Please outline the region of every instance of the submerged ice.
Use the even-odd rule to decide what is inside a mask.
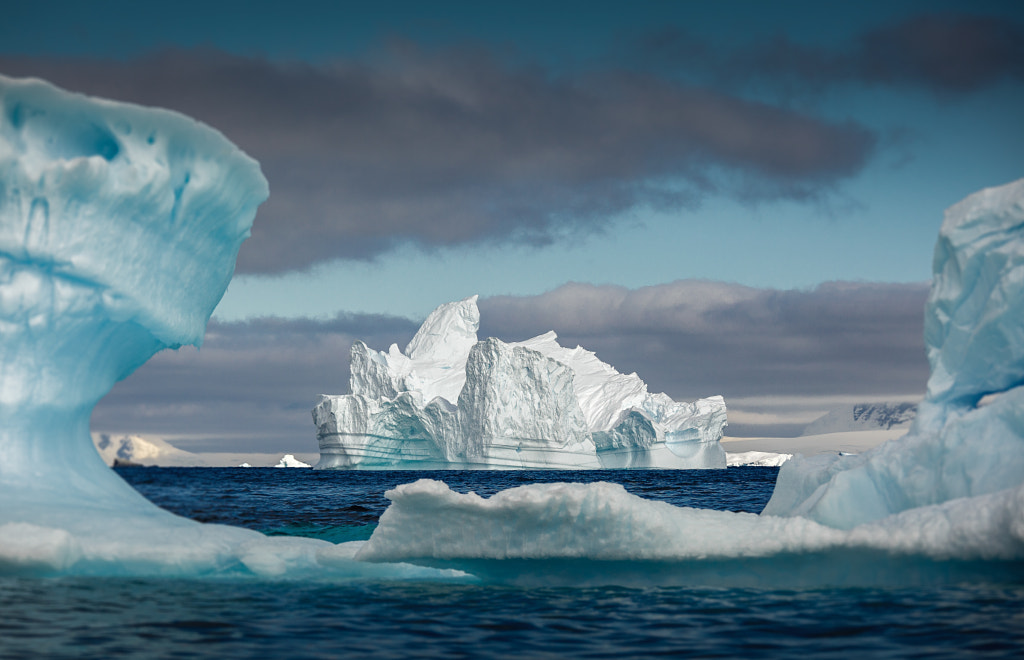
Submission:
[[[478,341],[479,313],[476,296],[440,306],[430,314],[403,353],[395,344],[386,352],[376,352],[357,340],[351,350],[350,395],[322,395],[313,412],[321,454],[319,468],[389,469],[618,468],[725,468],[726,458],[720,442],[726,421],[726,407],[721,395],[689,403],[676,402],[664,394],[651,394],[637,374],[622,374],[580,346],[571,349],[560,346],[553,331],[521,342],[507,343],[494,338]]]

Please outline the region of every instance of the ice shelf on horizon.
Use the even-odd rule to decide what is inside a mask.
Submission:
[[[317,469],[465,469],[726,468],[726,456],[720,442],[727,417],[724,399],[719,395],[690,403],[674,401],[664,393],[650,394],[645,383],[635,374],[622,374],[580,346],[570,350],[559,345],[554,331],[521,342],[507,343],[493,337],[478,342],[479,314],[476,296],[438,306],[428,317],[403,353],[394,343],[387,352],[376,352],[357,340],[351,348],[350,395],[322,395],[312,412],[321,454]]]

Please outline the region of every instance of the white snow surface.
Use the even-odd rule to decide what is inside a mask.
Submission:
[[[393,344],[387,352],[376,352],[357,340],[351,350],[350,395],[323,395],[312,412],[322,456],[316,467],[368,469],[519,468],[725,468],[725,455],[719,444],[726,421],[725,401],[719,395],[690,403],[675,402],[665,394],[650,394],[645,383],[635,374],[622,374],[587,349],[561,347],[553,331],[521,342],[507,343],[494,338],[478,341],[479,315],[476,296],[441,306],[431,313],[403,353]]]
[[[113,465],[116,460],[142,465],[155,466],[195,467],[207,465],[207,461],[199,455],[179,449],[159,438],[128,435],[117,437],[107,434],[93,434],[92,438],[98,452],[107,465]]]

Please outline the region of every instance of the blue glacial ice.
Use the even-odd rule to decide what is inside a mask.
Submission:
[[[934,285],[926,314],[927,344],[933,371],[926,398],[908,435],[862,455],[790,460],[781,469],[778,486],[765,514],[754,515],[680,508],[639,498],[612,484],[544,484],[511,489],[487,498],[453,492],[441,482],[422,480],[388,491],[392,502],[369,541],[337,544],[198,523],[166,513],[140,496],[103,463],[89,438],[89,415],[99,397],[159,349],[200,342],[206,321],[228,283],[237,251],[268,188],[256,164],[215,131],[178,114],[68,94],[41,81],[0,78],[0,534],[0,573],[104,575],[239,575],[309,579],[467,579],[466,571],[485,579],[535,582],[818,585],[954,580],[1001,571],[1019,581],[1024,571],[1024,335],[1024,181],[978,193],[948,211],[936,252]]]
[[[89,436],[89,420],[94,405],[113,386],[161,349],[201,343],[207,322],[232,276],[237,252],[268,189],[257,163],[212,129],[179,114],[70,94],[39,80],[0,77],[0,436],[0,573],[35,573],[195,575],[217,573],[275,575],[330,570],[334,575],[443,577],[451,574],[410,566],[371,566],[351,561],[354,548],[308,539],[269,538],[250,530],[197,523],[171,514],[148,502],[103,463]]]
[[[507,343],[494,338],[477,341],[480,316],[476,296],[440,306],[430,314],[403,353],[395,344],[386,352],[373,351],[357,340],[351,350],[350,395],[322,395],[312,412],[321,454],[318,469],[570,469],[625,468],[693,469],[726,468],[726,455],[720,443],[727,416],[723,397],[715,396],[691,402],[676,402],[664,394],[651,394],[637,374],[622,374],[582,347],[562,348],[554,331],[521,342]]]

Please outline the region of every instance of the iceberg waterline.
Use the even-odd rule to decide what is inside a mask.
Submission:
[[[0,78],[0,368],[0,572],[25,574],[144,575],[255,575],[269,577],[468,580],[465,570],[498,580],[559,570],[578,582],[625,581],[639,573],[658,580],[679,576],[688,584],[768,580],[790,585],[803,566],[815,565],[810,583],[833,583],[845,577],[863,585],[886,566],[892,579],[905,579],[907,567],[938,566],[929,576],[951,576],[948,566],[1001,566],[1019,579],[1024,558],[1024,503],[1021,404],[1021,278],[1024,181],[977,194],[951,210],[942,229],[927,328],[934,379],[909,436],[862,455],[786,462],[768,515],[735,514],[674,507],[629,495],[613,484],[549,484],[512,489],[487,499],[453,492],[440,482],[422,481],[389,490],[392,501],[369,542],[336,544],[311,539],[270,537],[244,529],[202,524],[172,515],[147,502],[102,463],[88,436],[91,407],[113,385],[161,348],[199,342],[206,322],[230,277],[235,255],[267,190],[257,165],[214,131],[178,114],[70,95],[41,81]],[[978,399],[995,393],[992,403],[977,409]]]
[[[312,412],[321,453],[318,469],[539,469],[651,468],[686,469],[726,467],[726,455],[720,444],[727,409],[721,395],[690,402],[676,402],[664,394],[650,394],[645,383],[635,374],[622,374],[580,346],[570,350],[559,345],[554,331],[521,342],[507,343],[494,338],[477,341],[480,316],[476,296],[438,306],[428,317],[403,352],[394,344],[387,352],[376,352],[357,340],[351,348],[350,395],[322,395]]]

